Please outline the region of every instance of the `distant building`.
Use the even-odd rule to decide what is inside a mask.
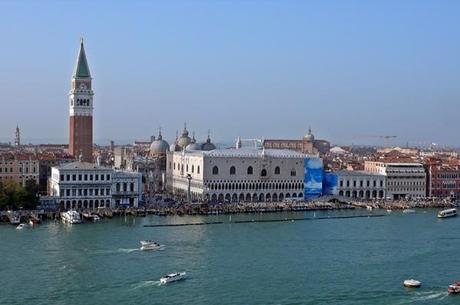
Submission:
[[[336,172],[338,184],[338,195],[344,197],[362,199],[382,199],[386,198],[386,176],[382,174],[363,171],[358,171],[342,170]]]
[[[24,187],[27,180],[34,180],[37,185],[39,184],[39,161],[35,158],[29,155],[22,155],[18,154],[13,156],[10,155],[6,156],[0,156],[0,182],[5,182],[9,180],[15,181],[20,185]]]
[[[141,190],[142,183],[141,174],[136,172],[123,171],[119,170],[114,170],[112,177],[112,207],[125,206],[138,207],[140,199],[141,201],[142,189]]]
[[[387,184],[386,187],[386,196],[392,199],[401,199],[419,197],[426,197],[426,174],[423,165],[419,163],[405,163],[380,160],[378,161],[365,161],[365,171],[373,173],[385,175]]]
[[[192,200],[202,200],[210,202],[250,202],[281,201],[286,198],[303,198],[304,184],[304,154],[289,150],[273,149],[241,148],[233,149],[216,149],[209,151],[192,150],[172,151],[167,154],[167,190],[177,197],[187,199],[189,192]]]
[[[445,198],[449,198],[455,200],[460,199],[460,166],[458,160],[455,162],[444,162],[440,159],[430,158],[425,165],[427,172],[427,196],[430,197]]]
[[[19,147],[21,144],[21,138],[19,126],[17,126],[15,132],[15,147]]]
[[[330,149],[330,143],[325,140],[316,140],[310,129],[309,129],[307,134],[301,139],[267,139],[263,141],[263,147],[267,149],[287,149],[296,151],[305,154],[314,155],[318,154],[323,155],[327,153]]]

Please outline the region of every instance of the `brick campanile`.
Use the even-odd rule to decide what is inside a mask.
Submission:
[[[79,51],[71,82],[71,89],[69,95],[69,153],[76,158],[80,158],[86,162],[93,162],[93,158],[92,154],[93,150],[93,101],[92,80],[84,48],[83,39],[81,39]]]

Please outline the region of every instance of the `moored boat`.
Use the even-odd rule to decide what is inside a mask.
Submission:
[[[61,213],[61,218],[64,223],[74,224],[78,224],[82,222],[80,215],[77,211],[73,210],[71,210]]]
[[[421,282],[417,280],[413,279],[408,279],[403,282],[404,286],[410,288],[419,288],[421,286]]]
[[[450,208],[452,209],[441,210],[443,211],[438,212],[437,216],[438,218],[442,218],[455,217],[457,214],[457,210],[454,208]]]
[[[162,284],[166,284],[172,282],[179,281],[185,279],[186,275],[186,272],[176,272],[178,273],[174,273],[168,274],[160,278],[160,283]]]
[[[411,213],[415,213],[415,210],[413,209],[404,209],[402,212],[406,214]]]
[[[448,286],[448,293],[451,294],[460,294],[460,281],[458,281]]]

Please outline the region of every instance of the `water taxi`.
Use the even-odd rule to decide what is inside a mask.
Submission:
[[[452,209],[441,210],[443,211],[438,212],[437,216],[438,218],[442,218],[455,217],[457,214],[457,210],[454,208],[450,208]]]
[[[405,287],[412,288],[419,288],[421,286],[421,282],[417,280],[413,279],[407,279],[409,280],[405,280],[403,284],[404,284]]]
[[[460,281],[458,281],[454,283],[450,285],[449,285],[448,289],[448,293],[451,294],[460,294]]]
[[[172,273],[164,276],[160,278],[160,283],[162,284],[166,284],[172,282],[179,281],[185,279],[186,275],[186,272],[180,272],[176,273]]]

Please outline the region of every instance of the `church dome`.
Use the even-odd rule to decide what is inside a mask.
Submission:
[[[188,145],[187,144],[186,149],[188,151],[197,151],[202,150],[202,144],[198,143],[192,143]]]
[[[217,148],[216,147],[211,141],[209,134],[208,133],[208,137],[205,143],[202,144],[202,150],[207,151],[213,150]]]
[[[192,144],[192,140],[189,136],[189,133],[185,126],[184,127],[184,128],[180,138],[177,141],[177,145],[180,146],[181,150],[183,148],[186,148],[191,142]]]
[[[163,154],[164,154],[168,151],[169,151],[170,146],[169,145],[166,141],[162,139],[161,131],[160,130],[158,138],[151,143],[150,150],[150,155]]]
[[[304,139],[311,142],[314,141],[314,136],[311,131],[311,128],[309,128],[308,132],[304,137]]]

